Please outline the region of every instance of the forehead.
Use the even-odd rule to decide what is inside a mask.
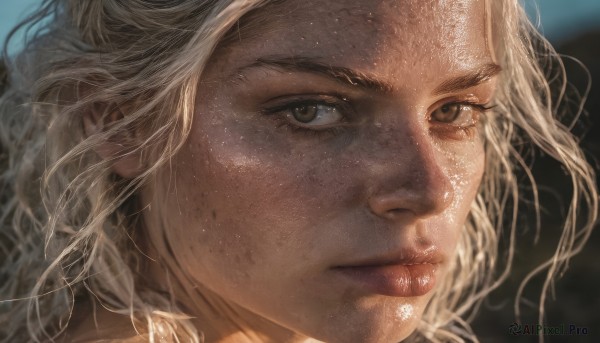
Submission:
[[[248,63],[263,56],[300,56],[320,59],[325,62],[360,70],[367,73],[401,77],[403,66],[422,73],[424,77],[454,71],[458,72],[470,66],[491,60],[486,38],[485,0],[339,0],[333,1],[311,0],[287,0],[275,2],[257,10],[242,19],[240,25],[233,30],[231,43],[226,44],[225,52],[243,51],[243,58]]]

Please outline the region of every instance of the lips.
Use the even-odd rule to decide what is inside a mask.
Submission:
[[[436,279],[436,272],[442,260],[440,255],[431,249],[427,251],[415,252],[405,251],[397,257],[385,257],[371,258],[348,264],[334,267],[333,270],[355,286],[369,293],[398,297],[413,297],[425,295],[431,291],[435,285]]]

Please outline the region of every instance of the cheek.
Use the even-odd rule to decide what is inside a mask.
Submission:
[[[322,219],[323,203],[333,203],[332,197],[339,196],[341,191],[332,191],[332,187],[337,187],[331,181],[323,178],[323,174],[336,175],[316,168],[320,161],[315,157],[303,156],[297,151],[291,151],[285,145],[269,144],[269,140],[260,134],[254,135],[248,130],[235,130],[235,125],[225,125],[229,132],[211,126],[194,128],[195,132],[176,160],[174,186],[169,194],[168,206],[173,224],[168,226],[179,229],[170,233],[175,245],[185,248],[179,252],[181,265],[187,265],[187,272],[204,280],[226,279],[230,282],[242,283],[252,276],[254,284],[259,279],[268,277],[272,269],[267,270],[261,266],[268,265],[286,272],[284,266],[290,265],[290,261],[317,250],[318,239],[310,231],[311,223]]]
[[[448,251],[454,251],[468,216],[476,199],[484,171],[485,161],[485,156],[482,142],[480,139],[476,139],[472,142],[461,146],[459,150],[445,153],[448,165],[447,174],[452,185],[454,196],[452,204],[449,207],[439,218],[441,223],[438,227],[444,227],[448,229],[442,230],[436,234],[448,237],[444,241],[446,242]]]

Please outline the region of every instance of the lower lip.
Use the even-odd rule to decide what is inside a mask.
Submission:
[[[372,293],[389,296],[402,297],[412,297],[425,295],[434,287],[436,280],[435,276],[436,268],[435,264],[424,263],[426,264],[401,265],[356,266],[350,267],[337,267],[333,269],[342,274],[360,287]]]

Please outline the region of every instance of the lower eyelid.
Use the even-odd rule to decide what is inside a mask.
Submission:
[[[302,135],[309,138],[314,137],[314,138],[319,137],[323,138],[328,135],[333,136],[337,136],[345,132],[346,127],[342,125],[337,125],[318,128],[310,128],[294,124],[282,116],[275,116],[277,121],[276,128],[282,128],[290,131],[294,134]]]

